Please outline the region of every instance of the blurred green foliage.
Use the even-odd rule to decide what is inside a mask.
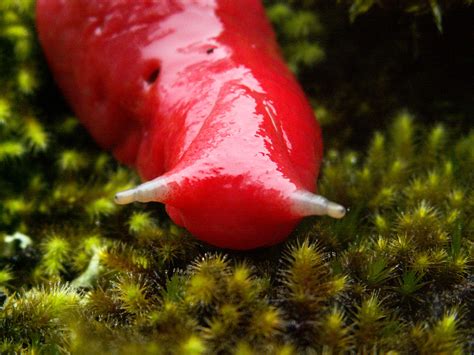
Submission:
[[[468,78],[474,77],[474,47],[472,43],[474,8],[472,1],[456,0],[437,1],[442,15],[443,32],[439,31],[431,13],[429,0],[386,1],[358,0],[293,0],[289,1],[268,1],[268,14],[275,26],[284,54],[313,102],[318,117],[324,128],[326,144],[341,149],[349,147],[358,150],[366,146],[373,131],[385,129],[394,115],[402,109],[409,109],[419,123],[444,122],[457,134],[470,129],[472,124],[474,82]],[[314,19],[312,30],[303,34],[302,27],[308,23],[295,21],[299,17],[307,18],[309,13]],[[307,53],[319,53],[305,62],[300,58],[306,58]],[[301,33],[300,37],[295,39],[294,33]]]
[[[321,122],[328,146],[320,184],[320,193],[349,207],[349,214],[339,222],[325,218],[307,218],[284,245],[248,252],[219,250],[200,243],[169,221],[161,207],[151,205],[117,206],[110,201],[114,193],[138,183],[137,176],[97,148],[60,97],[42,59],[35,36],[33,21],[33,1],[5,0],[0,3],[0,177],[0,353],[234,353],[238,354],[353,353],[472,353],[473,318],[474,180],[473,82],[474,46],[465,45],[472,36],[473,1],[408,1],[395,4],[388,1],[266,1],[266,6],[289,64],[303,84]]]

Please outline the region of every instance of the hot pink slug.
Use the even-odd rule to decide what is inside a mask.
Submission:
[[[37,24],[40,40],[57,82],[79,118],[102,147],[112,150],[117,159],[136,168],[143,180],[150,180],[136,188],[116,194],[116,203],[157,201],[166,204],[167,211],[174,222],[185,227],[198,238],[216,246],[237,249],[248,249],[275,244],[283,240],[304,216],[326,214],[339,219],[346,212],[343,207],[314,194],[322,153],[321,134],[311,108],[295,79],[284,64],[272,30],[259,0],[37,0]]]

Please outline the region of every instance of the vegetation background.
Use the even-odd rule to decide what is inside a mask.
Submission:
[[[137,183],[138,177],[96,146],[61,98],[41,55],[34,30],[34,0],[1,0],[0,7],[0,250],[0,353],[165,353],[307,354],[356,353],[457,354],[474,352],[474,280],[472,272],[474,244],[474,2],[470,0],[319,0],[265,1],[267,12],[274,25],[286,59],[308,94],[323,128],[326,150],[320,186],[322,194],[351,208],[347,216],[339,221],[322,218],[307,218],[284,245],[244,253],[216,249],[200,243],[170,222],[160,205],[114,206],[112,194]]]

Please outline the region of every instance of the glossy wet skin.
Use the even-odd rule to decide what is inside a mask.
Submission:
[[[322,153],[321,137],[311,109],[297,83],[282,61],[271,29],[259,1],[164,1],[151,5],[146,1],[105,1],[72,0],[64,7],[59,0],[38,0],[38,24],[41,40],[58,82],[78,116],[101,146],[112,150],[118,159],[136,167],[142,178],[147,181],[163,174],[169,178],[171,191],[163,201],[172,219],[201,239],[217,246],[246,249],[274,244],[287,236],[301,217],[291,213],[288,198],[292,192],[302,189],[314,191]]]

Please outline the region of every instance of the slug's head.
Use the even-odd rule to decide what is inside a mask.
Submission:
[[[141,185],[134,189],[117,194],[116,203],[144,202],[155,201],[164,203],[171,218],[200,239],[216,246],[235,249],[249,249],[276,244],[286,238],[302,217],[312,215],[327,215],[338,218],[345,214],[344,208],[310,192],[314,187],[322,155],[321,138],[311,109],[300,92],[291,81],[284,78],[283,84],[273,79],[261,79],[258,85],[244,72],[242,78],[223,81],[219,88],[219,92],[214,101],[205,105],[211,107],[197,133],[181,154],[173,154],[174,159],[166,174]]]
[[[115,200],[119,205],[136,201],[141,202],[159,201],[165,203],[167,211],[175,223],[184,227],[201,240],[219,247],[235,249],[249,249],[273,245],[285,239],[304,216],[315,215],[328,215],[335,218],[344,217],[345,209],[341,206],[329,201],[323,197],[303,190],[294,190],[291,184],[278,188],[263,186],[259,183],[249,183],[245,176],[228,176],[216,175],[212,177],[174,179],[176,176],[160,177],[137,187],[117,194]]]

